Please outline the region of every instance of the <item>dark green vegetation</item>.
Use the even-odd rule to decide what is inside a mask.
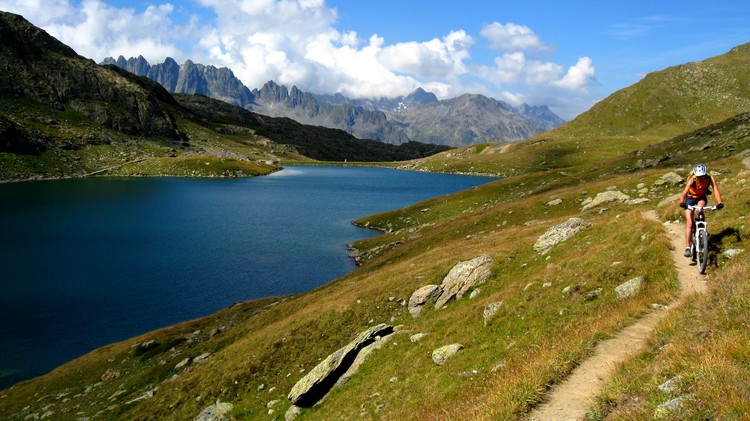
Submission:
[[[319,160],[342,161],[391,161],[418,158],[449,148],[412,142],[398,146],[354,138],[343,131],[303,125],[288,119],[264,117],[208,98],[181,95],[178,101],[158,84],[146,78],[133,75],[115,66],[100,66],[78,55],[71,49],[16,15],[2,12],[0,16],[0,164],[0,180],[17,180],[33,178],[84,176],[99,174],[203,176],[222,176],[231,177],[265,174],[278,169],[277,162],[286,160],[303,161]],[[206,162],[214,163],[208,166],[200,166]]]
[[[34,414],[61,419],[190,419],[218,400],[234,404],[233,416],[238,419],[281,419],[290,405],[285,396],[300,377],[363,330],[380,322],[400,326],[397,333],[343,387],[333,390],[322,404],[301,411],[307,419],[510,419],[519,418],[543,398],[545,391],[590,353],[595,344],[651,310],[651,304],[667,304],[677,295],[678,281],[662,225],[642,216],[653,209],[666,221],[682,218],[674,196],[683,186],[660,183],[664,174],[673,171],[686,178],[694,162],[704,161],[719,179],[727,209],[710,215],[714,258],[708,271],[709,296],[694,299],[668,317],[645,353],[621,369],[593,410],[592,417],[653,418],[656,406],[670,397],[656,387],[674,375],[684,379],[679,394],[691,396],[670,418],[738,419],[747,417],[750,364],[745,320],[749,320],[746,253],[735,259],[721,257],[725,250],[747,248],[747,231],[750,130],[747,99],[749,48],[746,44],[723,56],[659,72],[605,100],[568,125],[531,140],[506,146],[491,144],[473,146],[408,163],[410,167],[424,170],[505,174],[505,179],[387,213],[363,218],[356,223],[382,229],[385,234],[356,244],[364,263],[352,273],[303,295],[242,303],[211,316],[164,329],[94,351],[43,376],[0,392],[0,416],[18,420]],[[436,310],[428,305],[416,320],[402,304],[421,286],[440,283],[456,262],[487,254],[494,256],[493,273],[478,295],[449,302],[447,308]],[[575,216],[591,225],[543,255],[534,251],[533,243],[549,228]],[[614,189],[641,201],[608,203],[583,211],[583,201]],[[613,288],[639,275],[644,277],[644,288],[632,298],[617,301]],[[432,362],[431,351],[450,343],[461,343],[465,348],[440,367]],[[504,302],[498,313],[484,324],[483,309],[494,302]],[[686,77],[705,73],[715,78],[705,81]],[[416,343],[409,340],[413,333],[429,334]]]

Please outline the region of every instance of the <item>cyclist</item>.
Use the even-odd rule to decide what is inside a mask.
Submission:
[[[704,164],[698,163],[694,168],[687,181],[686,186],[680,197],[680,207],[685,208],[688,206],[695,206],[704,207],[707,203],[707,195],[711,194],[709,187],[713,186],[717,202],[717,208],[720,209],[724,207],[719,189],[714,176],[709,174],[707,168]],[[684,254],[687,257],[691,257],[690,245],[692,233],[694,215],[692,210],[685,210],[686,224],[686,248]]]

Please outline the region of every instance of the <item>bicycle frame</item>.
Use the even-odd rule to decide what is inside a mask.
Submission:
[[[707,207],[693,206],[688,206],[687,209],[694,212],[693,217],[693,230],[691,242],[691,250],[692,260],[698,263],[700,273],[704,274],[708,261],[708,225],[705,220],[704,209],[717,210],[716,206]]]

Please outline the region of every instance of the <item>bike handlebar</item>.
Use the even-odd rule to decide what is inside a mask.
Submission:
[[[712,210],[717,210],[720,209],[716,206],[703,206],[705,207],[689,205],[685,208],[688,210],[707,210],[705,209]]]

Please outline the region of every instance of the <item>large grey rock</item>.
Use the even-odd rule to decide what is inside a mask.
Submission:
[[[457,343],[444,346],[433,351],[432,355],[432,359],[435,364],[439,365],[443,365],[447,359],[453,356],[460,351],[463,347],[463,345]]]
[[[723,258],[728,260],[736,257],[744,251],[744,249],[728,249],[722,253]]]
[[[654,413],[654,418],[670,418],[674,416],[676,412],[680,410],[684,402],[692,396],[686,395],[668,401],[661,404],[657,407]]]
[[[492,275],[491,266],[494,260],[491,255],[483,255],[470,260],[457,263],[445,277],[440,287],[440,293],[436,300],[435,309],[441,309],[452,297],[460,298],[472,288],[485,282]]]
[[[301,415],[301,410],[298,406],[293,405],[286,411],[285,416],[285,421],[292,421]]]
[[[628,195],[619,191],[616,190],[612,191],[607,191],[600,193],[591,201],[583,206],[582,210],[584,211],[600,206],[604,204],[615,202],[625,202],[631,199]]]
[[[622,284],[615,288],[615,291],[617,300],[621,300],[629,298],[633,296],[639,292],[642,287],[642,284],[644,280],[643,276],[639,276]]]
[[[427,285],[420,288],[415,291],[410,298],[408,304],[408,310],[411,315],[416,318],[421,314],[422,306],[429,300],[435,300],[440,294],[440,285]]]
[[[233,410],[234,406],[229,403],[221,403],[217,401],[217,403],[213,405],[209,406],[202,410],[200,414],[193,420],[197,421],[229,421],[233,418],[228,414]]]
[[[382,337],[393,333],[393,327],[386,324],[379,324],[362,332],[351,342],[330,355],[326,358],[295,384],[288,395],[288,399],[295,405],[303,407],[310,407],[323,398],[351,366],[362,349],[375,342],[377,337]]]
[[[534,250],[541,253],[570,238],[586,227],[587,227],[591,224],[580,218],[574,217],[563,223],[550,227],[543,235],[538,238],[533,247]]]

